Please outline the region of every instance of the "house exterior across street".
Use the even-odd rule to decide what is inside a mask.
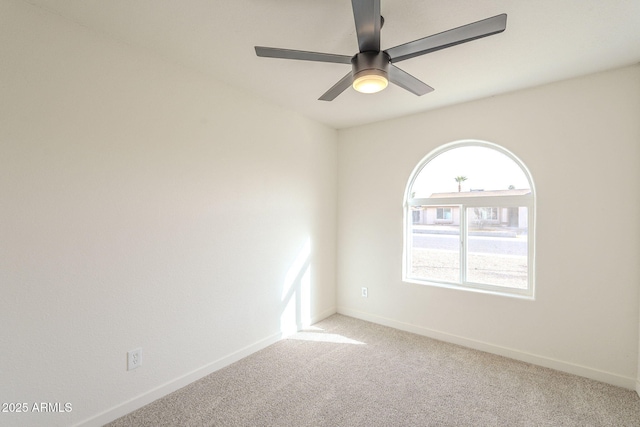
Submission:
[[[472,217],[469,219],[479,226],[493,226],[521,228],[527,228],[527,207],[495,207],[487,206],[472,208]],[[412,217],[414,225],[460,225],[460,206],[455,204],[448,205],[444,203],[438,206],[419,206],[413,207]],[[430,198],[444,199],[449,198],[493,197],[498,196],[521,196],[531,194],[531,189],[512,189],[508,190],[493,190],[489,191],[479,190],[472,190],[468,192],[435,193],[431,194]]]

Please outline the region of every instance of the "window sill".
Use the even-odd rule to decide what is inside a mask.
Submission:
[[[535,301],[535,295],[527,293],[518,293],[493,289],[465,285],[451,284],[453,283],[438,282],[416,279],[406,278],[402,278],[403,283],[441,288],[486,294],[513,298],[523,300]]]

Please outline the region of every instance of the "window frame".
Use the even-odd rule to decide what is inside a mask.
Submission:
[[[419,162],[412,172],[407,184],[404,197],[403,234],[402,281],[408,283],[479,292],[526,299],[535,299],[535,253],[536,195],[533,179],[528,169],[520,159],[508,150],[496,144],[484,141],[474,140],[465,140],[446,144],[432,151]],[[504,208],[527,207],[527,288],[524,289],[470,282],[466,280],[467,272],[468,237],[469,233],[468,227],[467,208]],[[412,198],[413,186],[417,178],[430,161],[449,150],[472,146],[489,148],[505,155],[520,167],[529,183],[530,191],[529,195],[496,196],[479,194],[475,197]],[[460,282],[439,281],[431,279],[417,278],[410,275],[413,245],[413,234],[412,207],[426,207],[458,206],[460,214],[460,252]],[[498,212],[498,223],[501,218]]]

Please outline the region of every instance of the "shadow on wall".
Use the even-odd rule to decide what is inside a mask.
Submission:
[[[325,332],[322,328],[311,326],[311,264],[310,259],[311,243],[308,237],[286,275],[281,299],[282,309],[280,324],[280,329],[283,337],[302,341],[323,342],[337,344],[354,344],[361,345],[365,343],[337,334]]]
[[[293,263],[286,274],[283,289],[281,300],[282,304],[282,312],[280,322],[280,329],[283,336],[291,335],[304,327],[309,325],[311,320],[310,310],[311,304],[311,280],[310,276],[311,266],[310,259],[311,243],[310,238],[307,238]]]

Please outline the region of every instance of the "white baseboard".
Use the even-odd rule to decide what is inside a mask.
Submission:
[[[325,319],[332,315],[337,313],[337,310],[334,306],[333,308],[326,310],[323,312],[311,317],[310,321],[310,325],[312,325]],[[303,326],[307,326],[309,325],[305,325]]]
[[[185,386],[210,374],[250,355],[280,340],[282,336],[282,333],[277,333],[241,349],[231,354],[157,387],[153,389],[81,422],[74,425],[77,427],[86,427],[101,426],[125,415]]]
[[[338,313],[374,323],[448,342],[502,356],[580,376],[636,391],[640,394],[640,380],[608,372],[547,357],[524,352],[517,350],[442,332],[399,321],[344,307],[338,307]]]
[[[269,346],[280,340],[284,336],[281,332],[272,335],[251,345],[243,348],[231,354],[153,389],[105,411],[97,415],[87,419],[74,425],[74,427],[86,427],[101,426],[123,416],[187,385]],[[310,321],[311,324],[316,323],[338,312],[334,307],[312,317]],[[299,329],[309,325],[298,325]]]

